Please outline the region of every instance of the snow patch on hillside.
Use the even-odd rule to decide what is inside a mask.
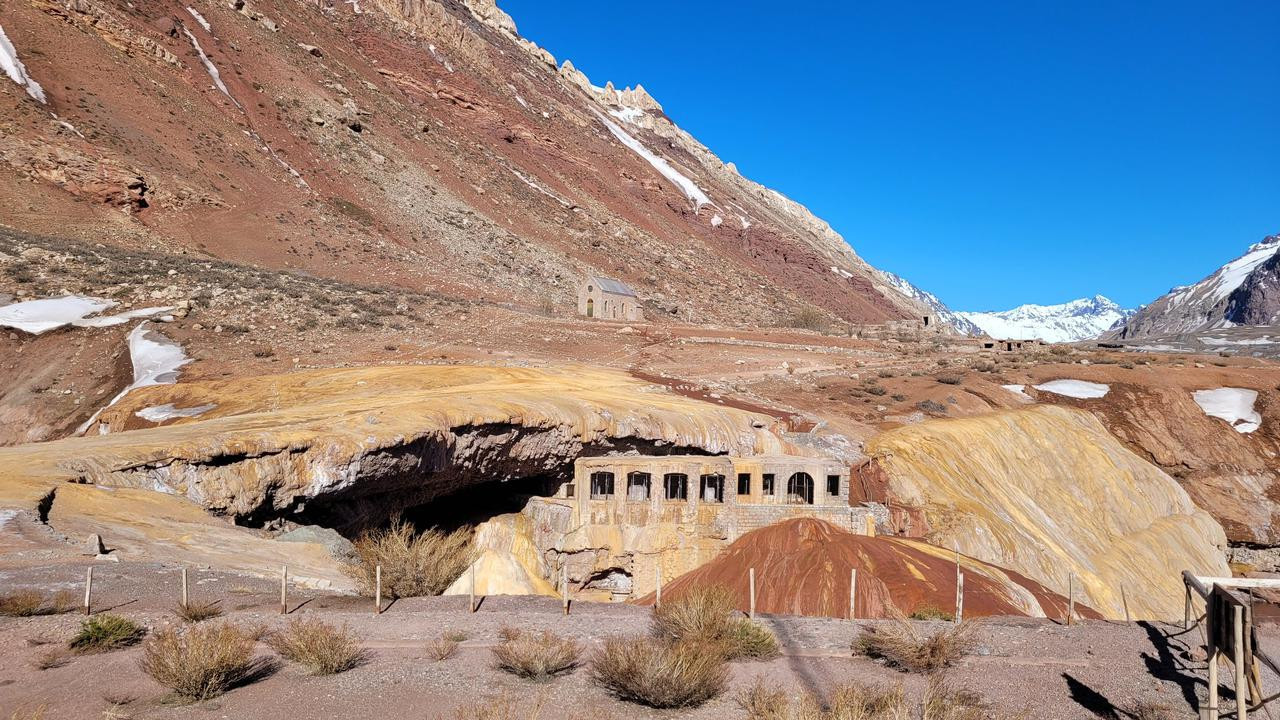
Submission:
[[[1049,342],[1072,342],[1093,338],[1122,322],[1134,314],[1101,295],[1056,305],[1026,304],[1010,310],[997,312],[961,312],[957,314],[973,323],[984,333],[993,338],[1022,340],[1039,339]]]
[[[1060,379],[1032,386],[1036,389],[1060,395],[1080,399],[1095,399],[1105,397],[1109,391],[1109,385],[1073,379]]]
[[[230,93],[223,81],[219,71],[212,61],[202,48],[195,37],[187,27],[183,26],[183,31],[189,40],[193,48],[197,53],[207,72],[213,81],[215,87],[233,102],[237,108],[241,108],[240,104]]]
[[[1255,390],[1229,387],[1209,390],[1201,390],[1193,392],[1193,398],[1207,415],[1225,420],[1239,433],[1251,433],[1259,428],[1262,420],[1261,415],[1253,408],[1259,393]]]
[[[81,434],[94,423],[103,411],[117,403],[131,391],[138,388],[166,384],[177,383],[180,368],[191,362],[180,345],[162,334],[148,328],[148,322],[144,321],[132,330],[126,339],[133,369],[133,382],[119,393],[105,406],[97,411],[77,429],[76,434]]]
[[[162,405],[151,406],[136,412],[135,415],[150,422],[159,423],[170,419],[196,417],[216,408],[217,404],[209,404],[186,408],[178,408],[172,403]]]
[[[24,88],[28,95],[43,104],[48,104],[42,86],[29,76],[24,65],[18,57],[16,49],[5,33],[3,27],[0,25],[0,67],[10,79],[18,85]]]
[[[212,34],[212,29],[210,24],[198,11],[187,5],[186,10],[206,32]]]
[[[710,198],[706,194],[696,183],[676,170],[664,159],[648,150],[645,146],[600,112],[593,110],[598,118],[622,144],[630,149],[646,161],[660,174],[674,184],[698,207],[711,204]]]
[[[1193,298],[1205,298],[1210,306],[1219,303],[1241,286],[1253,271],[1280,251],[1280,238],[1269,238],[1268,240],[1252,245],[1245,254],[1220,268],[1207,278],[1193,285],[1179,287],[1171,291],[1170,304],[1178,304]]]

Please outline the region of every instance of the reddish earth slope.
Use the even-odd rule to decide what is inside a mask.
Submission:
[[[748,569],[755,568],[757,612],[848,618],[851,569],[857,569],[856,615],[860,618],[882,618],[931,609],[954,612],[956,593],[956,559],[952,552],[915,540],[854,535],[826,522],[813,519],[793,519],[745,534],[715,560],[676,579],[663,589],[664,599],[677,598],[694,588],[722,584],[734,593],[741,609],[749,604]],[[1066,611],[1066,598],[1019,574],[967,557],[960,558],[965,578],[965,616],[974,617],[999,615],[1063,617]],[[1076,612],[1085,617],[1101,617],[1093,610],[1077,603]],[[639,600],[640,604],[653,604],[653,594]]]
[[[0,22],[31,78],[43,86],[44,104],[26,88],[0,76],[0,205],[6,208],[4,223],[19,230],[241,262],[366,284],[568,312],[578,280],[592,272],[619,277],[639,289],[651,317],[724,322],[787,323],[800,316],[874,323],[920,315],[915,303],[887,286],[826,224],[783,196],[747,180],[674,125],[648,93],[600,88],[518,35],[506,15],[480,0],[214,1],[37,0],[0,4]],[[662,171],[662,163],[697,188],[696,192]]]

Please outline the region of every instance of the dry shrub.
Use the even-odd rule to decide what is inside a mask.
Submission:
[[[939,620],[950,622],[954,621],[954,615],[950,612],[944,610],[934,605],[927,604],[918,607],[908,615],[909,619],[916,620],[936,621]]]
[[[924,720],[993,720],[1005,716],[997,711],[980,696],[970,691],[955,688],[940,674],[930,677],[921,705],[920,717]]]
[[[382,585],[384,596],[394,598],[440,595],[471,564],[473,554],[471,529],[465,528],[447,533],[433,529],[417,533],[411,525],[398,520],[389,528],[366,533],[355,541],[356,560],[346,568],[366,595],[374,595],[376,567],[382,566]]]
[[[497,668],[524,678],[541,682],[577,668],[582,649],[578,643],[546,631],[537,633],[519,632],[495,646],[493,652]]]
[[[13,710],[8,720],[44,720],[46,707],[45,705],[40,705],[30,710],[18,709]]]
[[[789,701],[785,692],[768,689],[759,678],[753,687],[737,696],[738,705],[747,712],[747,720],[917,720],[991,720],[1006,716],[997,712],[977,694],[952,688],[939,674],[931,678],[919,704],[909,701],[902,686],[868,685],[854,684],[837,687],[826,702],[807,694],[794,704]]]
[[[360,646],[357,637],[345,627],[340,628],[317,619],[304,619],[294,621],[285,629],[266,636],[266,643],[283,657],[303,665],[314,675],[325,675],[341,673],[363,664],[368,658],[367,652]]]
[[[725,587],[711,586],[692,590],[676,600],[664,604],[654,610],[652,623],[653,633],[656,637],[669,640],[705,644],[716,648],[728,659],[748,658],[765,659],[776,657],[780,652],[776,638],[769,630],[739,615],[734,607],[732,594]]]
[[[566,713],[563,707],[547,703],[545,697],[539,696],[505,694],[500,696],[478,701],[460,707],[448,716],[452,720],[611,720],[614,716],[602,713],[599,708],[591,708],[585,711]],[[435,720],[442,720],[447,716],[437,715]]]
[[[853,643],[854,653],[885,660],[887,665],[906,671],[931,673],[949,667],[973,651],[977,643],[975,623],[967,622],[940,629],[930,634],[921,634],[910,622],[899,620],[889,623],[865,628]]]
[[[1128,711],[1128,715],[1135,720],[1181,720],[1188,717],[1188,713],[1177,709],[1167,704],[1142,701],[1137,703]]]
[[[657,708],[678,708],[698,706],[722,694],[727,686],[728,669],[724,656],[718,649],[703,643],[665,641],[659,637],[610,637],[591,660],[591,676],[594,681],[621,699]]]
[[[220,695],[233,688],[263,677],[274,669],[274,663],[267,659],[253,657],[254,640],[231,623],[160,629],[146,645],[138,666],[159,684],[169,689],[180,699],[198,702]]]
[[[184,621],[190,623],[196,623],[222,616],[222,609],[214,602],[205,604],[196,604],[190,603],[176,606],[173,612],[178,617]]]
[[[455,635],[447,633],[428,643],[427,650],[431,657],[438,662],[446,660],[452,657],[457,651],[460,640],[456,639]]]
[[[84,620],[78,633],[69,643],[70,648],[80,654],[87,654],[111,651],[134,645],[142,639],[146,632],[141,626],[121,616],[106,614]]]
[[[59,614],[69,612],[76,608],[75,598],[69,592],[61,591],[50,595],[34,589],[20,589],[0,596],[0,616],[26,617]]]
[[[46,650],[38,654],[32,661],[32,666],[40,670],[46,670],[64,666],[71,661],[69,650],[59,647]]]

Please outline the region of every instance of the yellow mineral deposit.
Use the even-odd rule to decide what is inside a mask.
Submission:
[[[1183,595],[1178,573],[1185,568],[1207,575],[1230,575],[1222,552],[1226,542],[1222,528],[1206,513],[1196,507],[1172,478],[1123,447],[1091,413],[1063,407],[1038,406],[969,418],[934,421],[892,430],[870,441],[866,452],[888,477],[890,493],[902,502],[923,507],[933,531],[929,538],[936,546],[957,547],[967,555],[1018,571],[1063,594],[1073,571],[1083,600],[1109,617],[1123,617],[1122,586],[1128,589],[1130,610],[1136,618],[1173,618],[1181,612]]]

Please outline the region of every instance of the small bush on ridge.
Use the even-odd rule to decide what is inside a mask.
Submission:
[[[537,681],[546,681],[558,675],[572,671],[580,664],[581,645],[547,631],[537,633],[519,632],[492,649],[497,668],[524,678]]]
[[[367,660],[367,652],[360,646],[357,638],[346,627],[340,628],[317,619],[294,620],[286,629],[266,635],[265,642],[284,658],[305,666],[313,675],[327,675],[340,673],[358,666]]]
[[[610,637],[593,657],[591,663],[591,676],[594,681],[621,699],[657,708],[681,708],[698,706],[722,694],[727,686],[728,668],[723,655],[717,648],[702,643],[666,641],[658,637]]]

